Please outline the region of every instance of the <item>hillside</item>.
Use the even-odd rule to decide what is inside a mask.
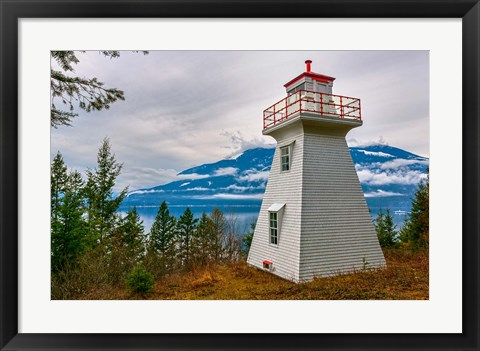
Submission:
[[[372,271],[367,270],[358,273],[318,279],[307,283],[297,284],[280,278],[267,272],[248,266],[245,262],[225,265],[215,265],[169,276],[155,282],[153,291],[148,294],[131,294],[125,286],[95,286],[88,292],[81,296],[71,298],[100,300],[105,299],[121,300],[126,299],[195,300],[425,300],[429,298],[428,252],[413,252],[406,250],[388,250],[384,250],[388,268],[384,270]]]

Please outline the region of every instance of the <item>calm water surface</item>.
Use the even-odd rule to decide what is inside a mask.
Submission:
[[[253,205],[243,206],[216,206],[223,212],[227,219],[236,219],[236,228],[239,233],[243,234],[249,231],[251,223],[256,223],[260,209],[260,204],[257,206]],[[203,212],[209,214],[214,210],[215,206],[210,206],[194,205],[189,206],[183,205],[169,205],[170,214],[175,216],[178,219],[184,212],[187,207],[189,207],[193,213],[195,217],[200,218]],[[159,207],[149,206],[147,207],[137,207],[137,211],[143,221],[145,233],[149,232],[152,225],[157,214]],[[397,230],[398,230],[403,226],[405,218],[405,214],[395,214],[393,210],[391,213]],[[370,205],[372,219],[376,218],[380,209]],[[124,216],[126,214],[127,208],[121,208],[119,212]],[[383,211],[385,214],[385,209]]]
[[[239,233],[243,234],[249,231],[251,222],[256,223],[260,209],[260,206],[218,206],[219,210],[222,211],[227,219],[236,219],[236,228]],[[157,214],[159,207],[155,207],[136,207],[137,211],[143,221],[145,233],[149,232]],[[195,217],[199,218],[204,212],[208,215],[213,211],[214,207],[206,206],[188,206]],[[187,206],[183,205],[169,205],[170,214],[175,216],[178,219],[184,212]],[[127,209],[124,208],[119,211],[123,216],[126,214]]]

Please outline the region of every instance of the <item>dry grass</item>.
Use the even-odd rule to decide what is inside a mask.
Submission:
[[[284,280],[261,270],[247,266],[244,262],[235,264],[210,266],[203,269],[179,275],[170,276],[156,282],[152,293],[145,295],[131,295],[124,286],[115,288],[110,286],[99,287],[85,296],[81,299],[150,299],[197,300],[275,300],[284,299],[333,300],[384,299],[407,300],[423,300],[429,298],[429,273],[428,252],[413,252],[401,250],[384,250],[388,268],[384,270],[372,271],[363,271],[358,273],[325,278],[316,279],[312,282],[297,284]]]

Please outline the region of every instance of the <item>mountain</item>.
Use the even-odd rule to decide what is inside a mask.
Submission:
[[[182,171],[178,174],[179,180],[154,187],[131,191],[122,203],[122,208],[135,206],[140,207],[147,207],[158,206],[162,201],[166,200],[170,206],[191,206],[222,207],[229,206],[260,207],[262,197],[268,180],[268,176],[275,148],[253,148],[231,158],[209,164],[205,164]],[[426,177],[429,160],[401,149],[385,145],[374,145],[362,147],[351,147],[350,152],[365,195],[366,200],[373,215],[377,213],[380,208],[389,208],[393,211],[410,211],[410,202],[419,182]]]
[[[157,206],[164,200],[170,203],[178,204],[220,206],[226,202],[236,202],[240,205],[247,205],[258,204],[263,196],[274,152],[274,148],[255,148],[246,151],[229,159],[219,161],[215,163],[198,166],[182,171],[178,175],[181,179],[170,183],[146,189],[141,189],[130,192],[122,205],[135,206]]]
[[[411,204],[411,199],[414,195],[420,181],[427,178],[427,169],[429,166],[429,162],[428,158],[416,155],[401,149],[385,145],[374,145],[366,147],[351,147],[350,152],[368,205],[373,217],[377,214],[380,209],[386,210],[388,207],[394,216],[394,220],[398,224],[402,223],[406,213],[410,212]]]

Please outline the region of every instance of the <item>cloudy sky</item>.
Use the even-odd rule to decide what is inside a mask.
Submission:
[[[304,71],[306,58],[312,60],[312,71],[335,77],[334,94],[361,98],[363,126],[353,130],[346,136],[350,147],[382,142],[429,158],[429,56],[427,51],[152,51],[148,55],[123,51],[117,59],[105,58],[97,52],[78,53],[79,62],[75,67],[75,74],[84,77],[96,77],[108,87],[115,87],[124,91],[126,100],[113,103],[110,110],[86,113],[80,109],[71,127],[61,126],[51,132],[51,155],[61,152],[68,166],[81,171],[95,167],[97,150],[103,138],[109,137],[117,160],[124,163],[123,171],[118,180],[117,190],[129,185],[130,190],[158,185],[177,179],[175,174],[187,168],[220,160],[252,147],[275,144],[273,139],[262,135],[262,111],[286,96],[284,84]],[[57,100],[57,107],[61,109],[61,102]]]

